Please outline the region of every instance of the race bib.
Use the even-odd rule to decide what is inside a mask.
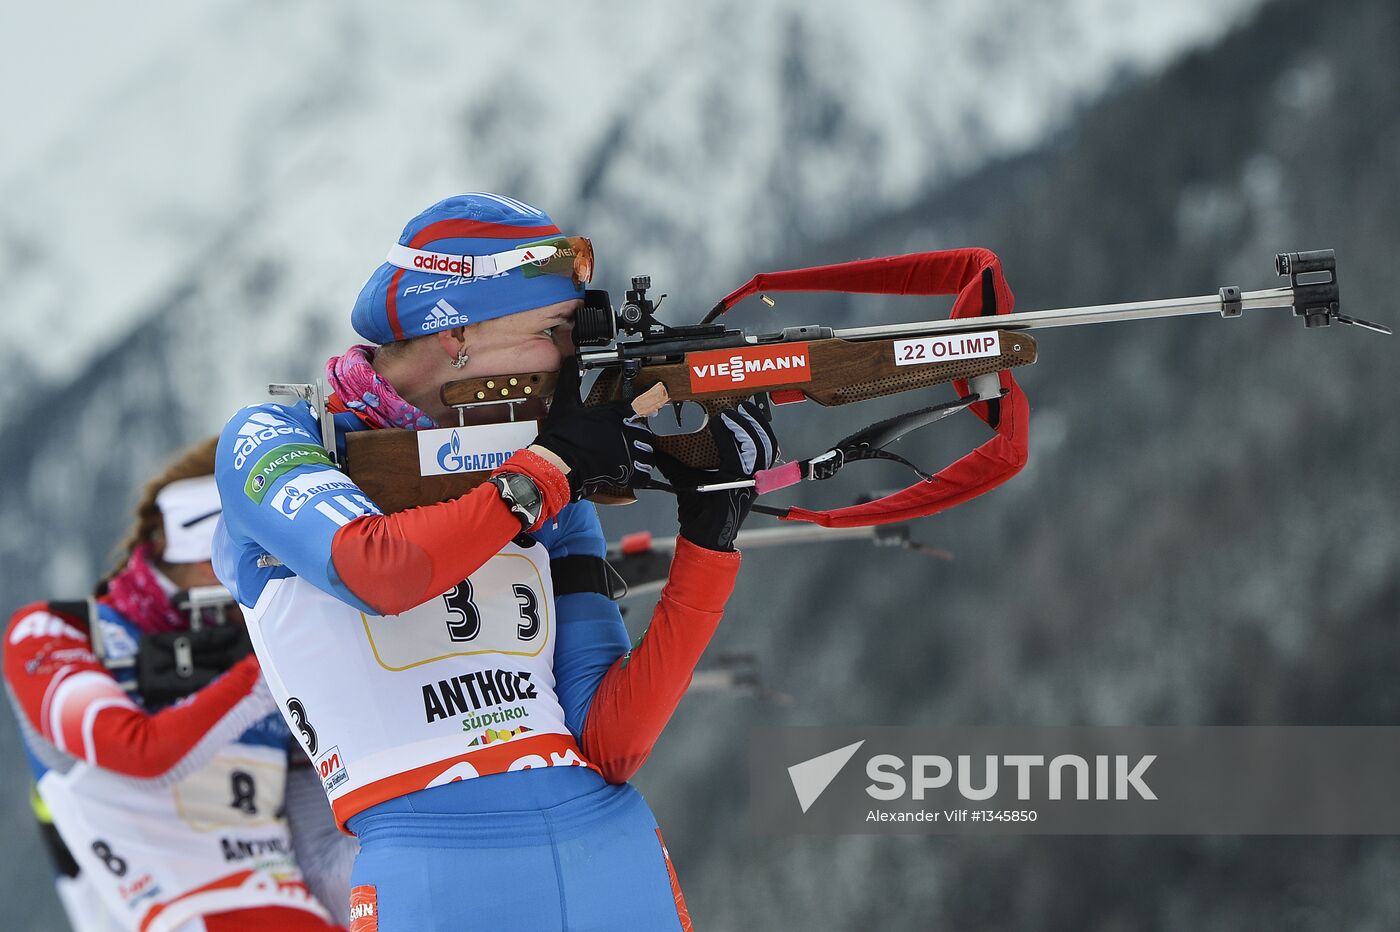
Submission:
[[[171,787],[177,816],[196,832],[208,832],[223,829],[238,829],[279,823],[286,773],[285,764],[227,753],[218,755],[207,765]]]
[[[397,672],[454,657],[490,654],[530,657],[538,656],[551,639],[553,600],[546,574],[529,552],[504,552],[491,558],[474,574],[443,595],[399,615],[377,616],[360,614],[375,660],[384,669]]]

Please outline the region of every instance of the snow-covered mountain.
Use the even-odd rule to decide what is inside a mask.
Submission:
[[[113,81],[105,100],[50,146],[43,159],[0,181],[0,300],[35,378],[50,386],[71,378],[133,328],[159,314],[173,291],[209,287],[222,271],[258,265],[279,278],[267,300],[281,325],[311,312],[342,332],[340,314],[408,217],[444,194],[474,188],[503,189],[539,203],[600,243],[605,275],[645,266],[661,280],[712,294],[762,257],[881,214],[989,157],[1025,148],[1122,75],[1151,69],[1222,33],[1259,0],[1187,0],[1169,5],[1123,0],[1074,0],[1068,3],[871,0],[857,7],[833,2],[655,4],[639,1],[502,11],[438,0],[387,13],[380,2],[262,2],[217,7],[202,30],[189,32],[136,72]],[[223,295],[217,305],[189,309],[231,340],[257,313],[244,296]],[[59,322],[83,324],[84,340],[39,339]]]
[[[892,225],[891,241],[930,228],[900,215],[906,204],[947,204],[949,183],[994,160],[1034,148],[1127,78],[1150,74],[1223,35],[1260,0],[1068,0],[1064,3],[874,0],[858,5],[786,0],[666,5],[631,0],[589,7],[495,9],[437,1],[391,8],[379,3],[264,2],[221,7],[202,31],[186,33],[137,72],[114,79],[105,100],[49,148],[41,161],[0,180],[0,300],[14,357],[0,386],[0,551],[3,603],[83,592],[117,535],[138,480],[175,446],[214,431],[236,406],[261,399],[267,381],[315,377],[319,362],[354,339],[346,321],[352,298],[409,216],[444,194],[470,189],[503,190],[545,206],[568,227],[596,238],[603,286],[619,290],[629,273],[650,272],[676,317],[690,317],[765,264],[844,242],[849,231]],[[17,796],[0,811],[10,837],[28,838],[27,813]],[[13,876],[43,874],[16,849]]]

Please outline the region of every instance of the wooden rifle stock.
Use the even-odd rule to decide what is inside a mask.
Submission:
[[[346,435],[346,473],[385,514],[460,497],[487,480],[490,470],[423,476],[421,472],[417,430],[383,429],[353,432]],[[552,396],[557,379],[556,372],[537,372],[465,379],[444,384],[439,395],[444,404],[459,411],[463,425],[508,421],[513,410],[519,420],[542,419],[546,400]]]
[[[842,405],[993,373],[1036,362],[1037,342],[1025,333],[998,331],[1001,355],[910,365],[896,362],[893,339],[854,341],[831,339],[807,341],[811,379],[766,384],[751,391],[693,391],[689,365],[684,361],[644,365],[633,380],[634,392],[640,394],[659,382],[665,385],[672,401],[695,401],[711,415],[760,393],[797,392],[823,406]],[[686,464],[701,469],[718,468],[718,455],[708,431],[657,437],[657,448]],[[590,391],[586,404],[598,404],[621,397],[621,372],[616,369],[604,370]]]
[[[1035,362],[1037,351],[1035,339],[1024,332],[999,331],[1000,355],[915,364],[896,362],[893,339],[860,340],[824,339],[808,341],[810,379],[767,383],[753,389],[695,391],[686,360],[643,364],[632,381],[633,394],[640,394],[659,382],[665,385],[672,401],[695,401],[710,415],[761,393],[797,393],[823,406],[842,405],[989,374]],[[346,436],[348,474],[386,514],[457,497],[486,481],[490,470],[427,476],[421,475],[416,431],[378,430],[354,432]],[[544,399],[553,395],[556,373],[519,373],[449,382],[440,390],[443,402],[461,412],[465,424],[505,421],[508,402],[525,420],[542,417]],[[686,464],[703,470],[719,466],[717,450],[707,430],[689,434],[657,437],[657,448]],[[590,406],[622,398],[622,371],[611,367],[601,372],[584,402]],[[614,490],[593,499],[607,504],[632,500],[628,490]]]

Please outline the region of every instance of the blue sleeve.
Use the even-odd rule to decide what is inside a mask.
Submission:
[[[282,577],[291,572],[359,610],[373,612],[339,580],[331,557],[335,532],[356,518],[381,512],[345,474],[337,470],[316,436],[316,420],[305,405],[290,407],[267,404],[243,408],[224,428],[217,448],[215,473],[223,509],[223,531],[216,545],[216,572],[239,600],[251,606],[268,579],[280,574],[256,565],[263,553],[273,555],[283,564]]]
[[[556,598],[557,635],[554,659],[556,692],[564,712],[566,725],[575,738],[579,738],[599,682],[610,667],[629,651],[629,638],[617,604],[603,595],[595,593],[575,593]],[[578,554],[604,557],[606,544],[594,505],[586,501],[566,507],[560,514],[558,526],[549,536],[540,535],[552,559]]]

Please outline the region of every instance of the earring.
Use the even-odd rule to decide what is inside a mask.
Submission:
[[[455,360],[450,364],[455,369],[460,370],[466,365],[469,360],[469,357],[464,346]]]

